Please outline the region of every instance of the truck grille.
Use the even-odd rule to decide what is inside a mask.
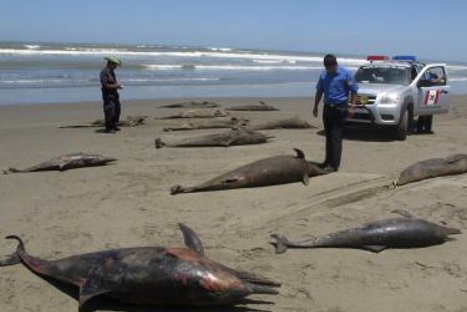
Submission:
[[[366,105],[370,105],[374,104],[376,100],[376,96],[372,95],[368,95],[362,94],[363,95],[358,95],[356,100],[356,104],[359,105],[365,106]]]

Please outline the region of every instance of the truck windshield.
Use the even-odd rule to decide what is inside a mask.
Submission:
[[[406,67],[388,66],[361,66],[357,71],[355,75],[355,80],[360,83],[374,83],[395,84],[408,85],[410,82],[410,68]]]

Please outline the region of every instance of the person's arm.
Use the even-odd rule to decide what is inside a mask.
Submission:
[[[318,116],[318,107],[321,100],[324,92],[323,86],[323,82],[320,76],[318,81],[316,85],[316,89],[314,101],[313,116],[316,117]]]
[[[111,90],[120,89],[123,87],[119,84],[112,84],[106,83],[102,85],[104,86],[104,88]]]
[[[316,90],[314,104],[313,112],[313,116],[316,117],[318,116],[318,107],[320,102],[322,98],[323,92],[322,90]]]

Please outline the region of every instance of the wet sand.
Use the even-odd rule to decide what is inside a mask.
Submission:
[[[0,106],[0,168],[29,166],[64,153],[81,152],[99,153],[118,158],[118,162],[109,166],[54,172],[0,175],[0,237],[15,233],[25,239],[27,249],[31,254],[50,259],[108,248],[155,245],[182,246],[183,240],[176,224],[181,221],[193,228],[204,242],[206,254],[211,258],[235,268],[255,272],[282,282],[281,294],[274,298],[260,296],[255,299],[272,299],[275,305],[258,305],[250,307],[273,311],[391,312],[396,311],[428,312],[467,311],[467,234],[456,235],[457,239],[431,248],[386,250],[378,254],[348,249],[322,249],[292,250],[277,256],[268,242],[270,233],[277,232],[299,239],[357,226],[363,223],[394,216],[392,209],[406,209],[421,218],[459,228],[467,233],[467,174],[426,180],[391,190],[385,187],[407,166],[417,161],[457,153],[467,153],[467,96],[457,96],[452,99],[452,112],[434,117],[433,135],[410,135],[406,141],[395,141],[386,132],[368,127],[347,129],[340,172],[329,175],[311,178],[308,186],[298,183],[267,187],[175,195],[168,194],[174,184],[193,185],[255,160],[274,155],[293,154],[293,147],[302,148],[308,160],[323,161],[324,141],[321,118],[312,118],[312,98],[206,99],[221,104],[223,108],[239,105],[252,105],[261,100],[281,110],[276,112],[231,112],[232,116],[244,117],[256,122],[297,115],[315,125],[317,129],[263,131],[276,137],[269,143],[225,148],[154,148],[154,138],[176,139],[197,134],[224,131],[215,129],[165,133],[163,127],[180,124],[186,120],[158,120],[154,118],[175,114],[184,109],[160,109],[155,106],[180,102],[185,100],[123,101],[123,118],[129,115],[148,115],[148,124],[112,134],[95,133],[95,128],[61,129],[57,126],[87,122],[103,117],[101,102],[56,105]],[[21,265],[0,268],[0,310],[4,312],[41,311],[78,311],[78,302],[33,274]],[[16,242],[0,239],[0,254],[7,255],[15,249]],[[115,309],[102,308],[97,311],[111,311]],[[226,311],[219,307],[208,311]]]

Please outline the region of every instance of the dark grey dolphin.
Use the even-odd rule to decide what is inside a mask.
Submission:
[[[280,254],[286,252],[287,248],[320,248],[324,247],[341,248],[354,248],[368,250],[374,252],[379,252],[387,248],[400,248],[423,247],[440,244],[449,239],[449,235],[462,233],[459,229],[450,228],[438,225],[421,219],[411,218],[393,218],[369,223],[361,227],[346,230],[317,237],[302,241],[291,241],[283,235],[277,234],[272,234],[273,241],[271,242],[275,247],[276,253]]]
[[[161,148],[165,146],[170,147],[212,147],[216,146],[227,147],[237,145],[259,144],[268,142],[267,141],[274,136],[269,136],[262,133],[251,130],[241,127],[230,130],[226,132],[204,135],[181,139],[174,142],[165,142],[158,137],[155,141],[155,148]]]
[[[107,296],[124,303],[151,305],[203,306],[212,305],[230,305],[248,302],[245,297],[254,294],[262,294],[275,295],[279,293],[276,289],[280,284],[259,276],[227,267],[204,256],[204,250],[200,240],[196,233],[185,225],[179,224],[187,248],[147,247],[122,248],[77,255],[61,259],[50,261],[31,256],[26,252],[23,241],[17,236],[8,236],[7,239],[16,239],[19,243],[16,252],[8,258],[0,261],[0,266],[12,265],[22,263],[32,271],[40,276],[53,281],[58,281],[79,288],[79,303],[81,307],[91,299],[100,296]]]
[[[272,106],[266,104],[265,102],[261,101],[260,100],[260,105],[249,105],[233,107],[227,108],[228,111],[277,111],[280,110]]]
[[[406,168],[401,174],[397,182],[393,182],[394,185],[401,185],[425,179],[448,175],[461,174],[467,172],[467,154],[453,154],[455,155],[450,155],[444,158],[434,158],[418,162]]]
[[[221,175],[201,184],[191,187],[183,187],[177,184],[171,188],[171,194],[185,193],[216,190],[263,186],[298,182],[302,182],[308,185],[309,177],[326,174],[327,172],[320,168],[314,163],[307,161],[303,152],[299,149],[295,149],[297,156],[284,155],[265,158],[243,166]]]
[[[23,173],[28,172],[43,171],[56,170],[63,171],[69,169],[94,166],[99,166],[104,165],[108,163],[116,161],[117,159],[108,157],[98,154],[76,153],[70,154],[63,155],[24,169],[10,168],[3,171],[4,174],[13,173]]]

